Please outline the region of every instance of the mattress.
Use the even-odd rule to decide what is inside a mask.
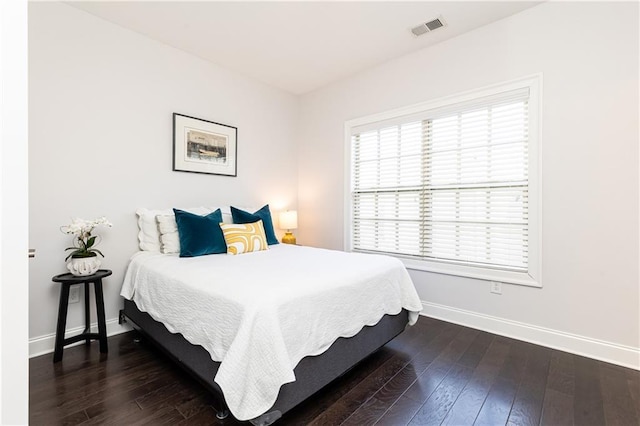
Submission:
[[[271,246],[269,250],[236,256],[223,254],[181,259],[177,255],[140,252],[133,256],[126,274],[121,295],[130,300],[173,333],[181,333],[187,341],[205,348],[213,360],[221,363],[214,380],[222,390],[230,410],[238,420],[248,420],[259,416],[272,406],[282,385],[295,380],[294,368],[302,358],[323,353],[337,338],[355,336],[365,325],[374,325],[386,314],[397,315],[403,308],[409,311],[409,324],[414,323],[422,306],[407,271],[399,260],[385,256],[349,253],[283,244]]]

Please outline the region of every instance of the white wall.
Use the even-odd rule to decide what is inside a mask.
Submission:
[[[106,215],[116,226],[103,232],[104,265],[115,272],[105,281],[107,317],[113,323],[122,304],[118,295],[127,260],[136,249],[135,207],[270,203],[277,209],[299,206],[299,242],[331,248],[343,248],[343,128],[348,120],[539,72],[544,74],[542,147],[543,211],[543,289],[505,285],[501,296],[491,295],[486,282],[414,271],[412,275],[429,314],[622,363],[636,365],[640,345],[638,271],[638,5],[634,3],[547,3],[432,47],[385,64],[298,99],[60,3],[31,3],[29,7],[29,109],[30,247],[37,248],[37,257],[30,262],[30,336],[33,350],[50,349],[55,326],[59,288],[49,279],[64,270],[63,251],[70,239],[57,230],[73,216],[89,218]],[[238,178],[171,172],[171,113],[178,112],[239,127]],[[83,325],[81,304],[70,306],[68,329]]]
[[[161,208],[232,204],[260,206],[268,202],[275,210],[296,207],[297,183],[295,126],[297,118],[297,99],[293,96],[247,78],[63,4],[46,2],[29,4],[29,158],[30,246],[37,250],[36,258],[30,262],[30,333],[32,354],[52,347],[57,315],[59,287],[51,282],[51,276],[65,272],[64,250],[72,240],[58,230],[73,217],[92,218],[104,215],[115,224],[111,229],[98,229],[103,240],[99,247],[105,255],[102,266],[113,270],[113,275],[104,281],[107,320],[113,323],[123,303],[119,293],[128,258],[137,250],[137,227],[134,213],[137,207]],[[177,112],[238,127],[238,177],[213,176],[172,171],[172,112]],[[70,305],[67,329],[82,326],[82,304]]]
[[[477,280],[412,271],[413,278],[429,314],[628,365],[638,366],[639,329],[638,222],[638,3],[553,3],[543,4],[506,19],[385,64],[302,97],[299,125],[299,242],[331,248],[343,248],[344,180],[343,161],[344,121],[536,73],[543,72],[542,151],[543,289],[505,285],[501,296],[490,294],[488,283]]]

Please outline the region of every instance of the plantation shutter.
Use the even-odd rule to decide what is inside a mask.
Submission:
[[[484,98],[354,128],[351,136],[352,186],[352,248],[357,251],[380,252],[420,259],[518,271],[526,271],[528,260],[528,89],[522,89]]]

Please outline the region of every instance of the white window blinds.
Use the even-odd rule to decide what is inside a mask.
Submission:
[[[413,258],[515,271],[526,271],[528,264],[528,196],[529,90],[524,88],[500,94],[353,128],[351,135],[351,240],[352,248],[357,251],[383,252]]]

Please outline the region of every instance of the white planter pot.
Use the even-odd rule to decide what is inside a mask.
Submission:
[[[92,257],[78,258],[72,258],[66,266],[70,273],[76,276],[86,276],[94,274],[100,267],[101,263],[97,256]]]

